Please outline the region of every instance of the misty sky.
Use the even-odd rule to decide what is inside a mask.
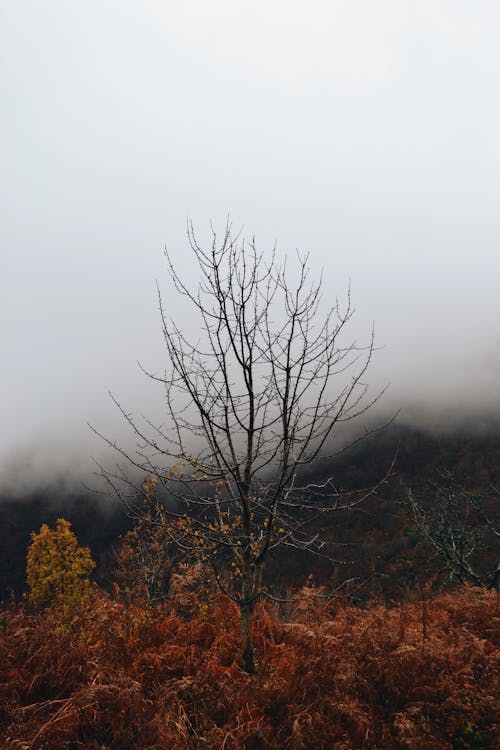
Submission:
[[[500,145],[500,4],[495,0],[268,1],[206,0],[175,2],[112,0],[0,0],[1,360],[0,475],[64,467],[85,471],[91,454],[99,452],[86,421],[113,435],[123,429],[107,395],[110,388],[130,409],[161,415],[161,396],[137,369],[136,359],[152,369],[161,367],[164,354],[154,284],[165,280],[164,244],[188,277],[192,270],[185,237],[186,216],[192,218],[201,241],[209,237],[209,219],[222,231],[227,215],[266,251],[276,242],[281,252],[310,251],[312,268],[324,272],[326,298],[343,293],[350,277],[357,314],[351,334],[363,341],[375,320],[379,350],[372,371],[373,384],[392,382],[388,403],[411,410],[415,405],[498,408],[500,377]],[[176,300],[167,296],[167,304],[175,314]]]

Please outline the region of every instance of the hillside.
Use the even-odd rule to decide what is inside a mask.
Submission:
[[[267,572],[268,582],[281,590],[303,583],[311,574],[317,583],[338,582],[343,578],[358,577],[360,582],[371,576],[367,591],[372,595],[377,592],[388,602],[401,596],[417,582],[427,580],[439,567],[419,540],[406,498],[408,487],[432,506],[433,491],[429,484],[447,470],[458,486],[464,486],[480,495],[491,519],[498,525],[500,513],[499,496],[492,492],[492,485],[500,486],[500,432],[494,424],[475,430],[469,425],[459,430],[435,433],[402,425],[393,425],[383,432],[364,441],[332,462],[319,464],[315,469],[314,479],[319,481],[333,475],[336,487],[346,492],[377,485],[394,462],[390,478],[359,506],[349,511],[335,511],[321,517],[319,523],[323,534],[329,539],[332,556],[343,564],[335,564],[298,551],[282,552],[269,563]],[[11,589],[18,594],[23,590],[26,550],[32,530],[38,530],[43,522],[51,524],[60,516],[70,520],[81,544],[89,545],[98,564],[95,580],[109,588],[112,581],[113,550],[122,534],[132,525],[121,504],[78,491],[68,494],[55,488],[16,499],[5,497],[0,500],[0,591],[5,599]],[[494,537],[487,535],[479,548],[476,562],[486,577],[494,571],[498,561],[498,546]]]
[[[0,745],[7,750],[128,750],[135,747],[144,750],[261,750],[276,748],[295,750],[494,750],[500,741],[497,706],[500,659],[498,594],[490,589],[459,585],[419,537],[405,498],[409,487],[431,513],[440,491],[429,483],[450,476],[460,498],[463,487],[480,499],[489,519],[498,522],[498,497],[494,489],[500,464],[500,438],[495,432],[434,434],[398,426],[371,438],[316,471],[318,482],[330,475],[343,494],[371,486],[377,489],[354,509],[323,514],[317,523],[336,562],[284,549],[270,560],[265,571],[267,589],[283,600],[258,604],[251,629],[255,650],[255,674],[241,669],[240,610],[207,579],[202,565],[179,564],[171,579],[169,597],[152,607],[141,587],[118,587],[115,551],[130,522],[120,505],[101,506],[94,496],[47,493],[1,503],[3,591],[23,592],[25,556],[31,530],[62,515],[72,522],[81,544],[90,545],[98,566],[88,597],[75,603],[64,599],[38,610],[28,600],[6,601],[0,608]],[[486,533],[480,516],[467,516],[477,551],[470,559],[487,581],[499,560],[495,537]]]

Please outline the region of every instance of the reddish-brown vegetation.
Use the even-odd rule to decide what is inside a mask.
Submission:
[[[300,604],[283,621],[274,609],[261,607],[254,624],[258,672],[251,677],[238,668],[238,614],[234,605],[225,598],[185,620],[175,610],[175,601],[154,610],[114,598],[95,590],[74,615],[56,607],[34,614],[19,605],[2,610],[0,624],[0,746],[6,750],[66,750],[84,748],[91,750],[180,750],[198,748],[229,750],[269,748],[327,750],[413,748],[433,750],[499,747],[500,731],[495,715],[500,661],[498,604],[494,593],[464,588],[426,602],[409,603],[389,609],[376,605],[362,610],[343,603],[314,599],[311,588],[303,590]]]

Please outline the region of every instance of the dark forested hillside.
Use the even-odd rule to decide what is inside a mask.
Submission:
[[[361,582],[369,578],[371,582],[366,590],[392,600],[420,580],[425,580],[439,570],[439,564],[421,544],[405,497],[409,487],[431,507],[433,502],[433,486],[445,472],[456,484],[480,495],[489,518],[498,524],[500,497],[491,488],[500,486],[500,429],[495,425],[469,425],[459,430],[432,432],[397,424],[364,441],[329,464],[322,463],[315,468],[317,480],[332,475],[337,489],[348,492],[356,488],[375,486],[395,461],[390,478],[356,509],[329,513],[318,520],[330,543],[329,552],[339,563],[312,557],[302,551],[284,551],[270,562],[266,573],[269,583],[282,590],[291,585],[300,585],[311,575],[318,584],[354,577]],[[12,589],[18,594],[23,590],[25,575],[25,557],[31,531],[39,529],[42,523],[53,523],[58,516],[70,520],[81,544],[89,545],[98,566],[94,577],[102,584],[109,584],[114,547],[120,537],[132,524],[119,502],[105,501],[84,491],[68,494],[55,488],[16,499],[2,497],[0,504],[0,590],[4,599]],[[496,567],[498,555],[494,539],[487,536],[478,550],[478,563],[485,576]]]
[[[284,547],[266,565],[265,593],[273,592],[274,600],[265,597],[257,606],[251,628],[255,651],[254,672],[242,668],[238,604],[216,587],[205,561],[179,563],[169,578],[168,595],[154,602],[134,567],[135,541],[144,539],[136,530],[121,539],[132,523],[119,504],[102,505],[94,496],[41,493],[22,499],[4,499],[1,505],[1,567],[4,602],[0,607],[0,745],[6,749],[71,750],[78,748],[102,750],[211,748],[217,750],[280,748],[311,750],[391,749],[464,750],[497,748],[500,735],[497,714],[499,651],[498,594],[488,586],[499,559],[493,524],[498,524],[499,434],[466,431],[437,435],[402,427],[392,427],[357,446],[317,472],[318,486],[329,475],[341,494],[364,487],[376,488],[357,508],[321,515],[315,522],[327,542],[328,557],[318,558]],[[466,563],[484,579],[484,585],[468,586],[422,534],[407,498],[409,491],[440,541],[460,531]],[[93,568],[89,550],[81,549],[64,521],[57,525],[71,558],[45,547],[45,559],[34,552],[57,534],[46,526],[30,547],[30,595],[8,602],[9,589],[20,595],[25,586],[26,551],[31,530],[62,517],[70,520],[81,545],[89,545],[97,565],[92,586],[82,573]],[[148,534],[139,554],[141,570],[148,572]],[[82,587],[68,588],[69,576]]]

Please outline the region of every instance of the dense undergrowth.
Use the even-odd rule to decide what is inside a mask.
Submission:
[[[188,617],[181,615],[175,600],[154,609],[124,601],[117,591],[113,598],[95,588],[85,603],[73,613],[54,607],[35,614],[19,604],[3,608],[0,618],[0,747],[6,750],[127,750],[242,749],[325,750],[415,748],[427,750],[500,747],[500,727],[495,721],[500,656],[498,600],[494,593],[468,588],[391,608],[375,605],[360,609],[342,602],[315,598],[313,589],[303,589],[299,601],[280,616],[277,607],[261,607],[254,623],[259,672],[251,677],[238,668],[238,613],[231,602],[220,597],[208,607],[194,608]]]

